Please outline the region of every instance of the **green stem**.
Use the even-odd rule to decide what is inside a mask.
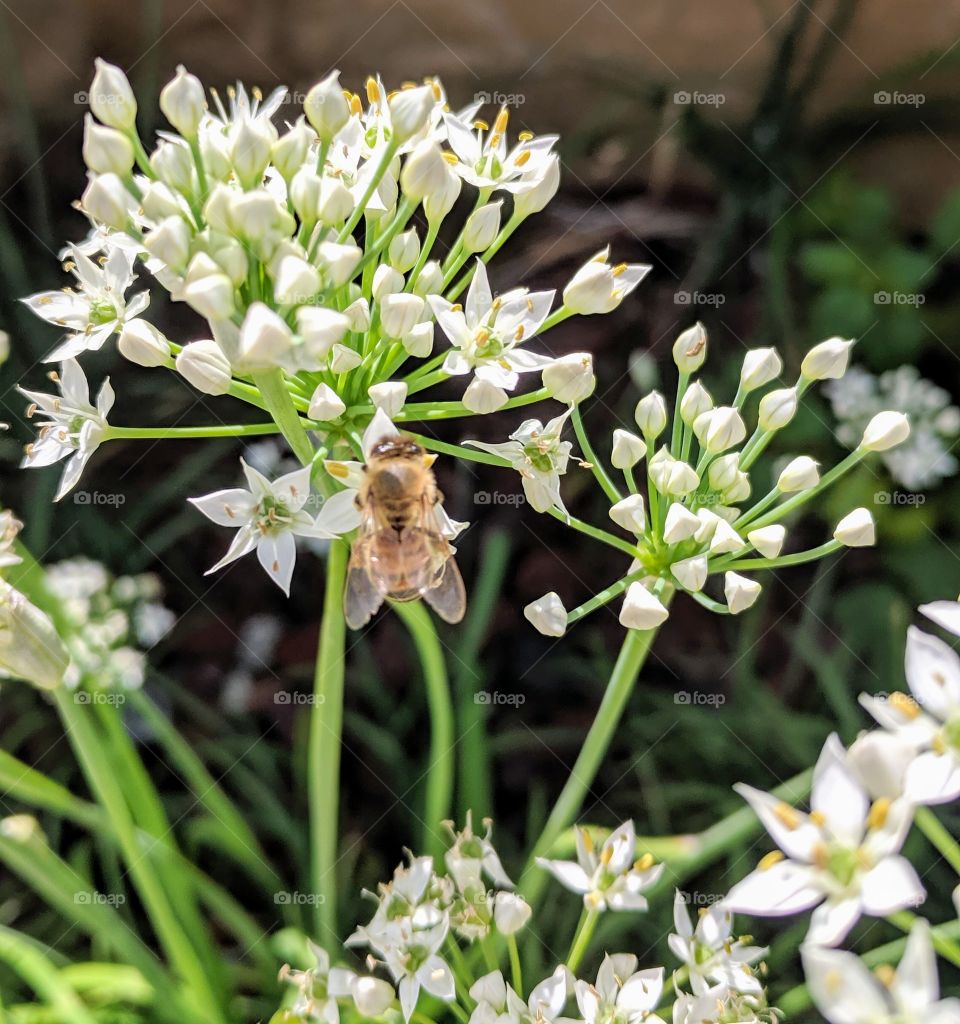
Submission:
[[[279,433],[280,429],[275,422],[257,424],[180,427],[139,428],[109,426],[106,437],[108,440],[119,439],[167,439],[216,438],[267,435]]]
[[[584,428],[579,406],[575,406],[571,415],[571,420],[585,459],[589,464],[594,475],[604,492],[612,503],[618,502],[621,498],[620,494],[603,465],[598,458],[591,445]]]
[[[345,622],[342,602],[349,554],[349,544],[342,540],[331,541],[327,561],[325,594],[315,671],[314,702],[311,713],[308,747],[308,795],[310,811],[312,893],[316,896],[315,919],[318,940],[328,949],[336,949],[340,941],[337,920],[337,867],[340,763],[341,757],[345,656]]]
[[[565,514],[556,508],[551,508],[547,512],[559,521],[572,528],[596,540],[618,549],[633,559],[637,558],[639,554],[636,546],[600,528],[595,527],[576,518]]]
[[[576,932],[566,959],[566,965],[574,976],[588,948],[599,918],[599,912],[584,910],[577,928]]]
[[[344,243],[356,227],[362,217],[373,194],[391,163],[396,153],[399,144],[395,141],[391,141],[387,146],[361,198],[350,217],[341,230],[337,238],[338,243]]]
[[[638,581],[649,575],[649,569],[642,568],[633,573],[629,574],[603,590],[586,602],[569,612],[567,618],[567,624],[568,628],[576,622],[590,614],[598,608],[608,603],[628,588],[631,583]]]
[[[406,626],[415,644],[422,668],[431,724],[429,758],[426,773],[426,793],[421,850],[438,858],[442,855],[445,845],[438,829],[441,822],[449,818],[453,791],[455,745],[453,708],[443,653],[432,619],[421,601],[410,603],[395,603],[393,609]]]
[[[283,374],[280,368],[253,375],[254,382],[268,409],[294,453],[303,465],[309,465],[313,459],[314,449],[284,382]]]
[[[30,986],[50,1007],[56,1020],[68,1020],[73,1024],[96,1024],[96,1019],[54,965],[34,944],[12,929],[0,926],[0,959],[25,980]]]
[[[802,564],[820,559],[834,553],[844,547],[839,541],[831,540],[812,549],[774,558],[741,558],[734,556],[730,559],[720,560],[710,566],[711,573],[729,569],[737,571],[742,570],[754,570],[770,568],[774,569]]]
[[[931,941],[936,952],[944,959],[960,968],[960,943],[931,931]],[[909,934],[919,918],[909,911],[899,911],[888,916],[887,920],[903,932]]]
[[[531,905],[538,903],[548,879],[547,872],[533,869],[536,857],[545,856],[558,838],[574,821],[589,790],[611,742],[657,631],[656,629],[643,631],[628,629],[601,703],[579,755],[528,861],[520,891]]]
[[[934,814],[929,807],[918,807],[915,812],[914,819],[918,827],[928,840],[950,865],[959,876],[960,874],[960,846],[952,835]]]
[[[511,970],[512,984],[515,991],[522,996],[523,992],[523,981],[522,970],[518,946],[515,935],[510,935],[507,940]]]

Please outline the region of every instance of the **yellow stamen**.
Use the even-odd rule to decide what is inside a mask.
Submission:
[[[809,815],[810,820],[817,826],[822,828],[826,823],[825,815],[820,811],[811,811]]]
[[[532,140],[535,137],[533,132],[525,130],[519,133],[518,138],[519,142],[524,142]]]
[[[515,165],[522,168],[529,160],[531,156],[531,150],[524,150],[515,158]]]
[[[589,832],[582,828],[579,832],[584,848],[588,853],[592,853],[594,850],[594,844]]]
[[[417,83],[412,81],[407,80],[407,81],[402,82],[400,86],[401,90],[406,90],[418,87],[417,86]]]
[[[635,862],[634,867],[636,871],[648,871],[655,863],[653,856],[648,852],[647,852]]]
[[[524,336],[525,330],[523,324],[520,324],[517,329],[514,335],[515,341],[521,341]]]
[[[758,866],[758,870],[763,871],[769,870],[784,859],[784,854],[778,850],[770,852],[759,861]]]
[[[881,797],[875,800],[870,809],[867,820],[868,827],[874,829],[878,829],[883,827],[888,817],[891,804],[890,798]]]
[[[380,101],[381,96],[379,87],[377,81],[371,75],[366,82],[366,89],[368,101],[371,105],[378,104]]]
[[[614,853],[613,848],[609,846],[605,846],[602,850],[600,856],[600,862],[605,867],[609,865]]]
[[[893,708],[909,720],[915,720],[920,714],[919,706],[915,700],[902,692],[893,692],[888,699]]]
[[[889,988],[892,984],[895,978],[895,971],[892,965],[886,964],[878,966],[874,973],[880,983],[885,987]]]
[[[450,165],[455,165],[459,162],[457,156],[453,152],[445,151],[442,154],[443,159]]]
[[[498,114],[494,124],[494,132],[497,134],[502,136],[505,132],[509,121],[509,112],[507,108],[503,107]]]
[[[338,479],[345,479],[349,476],[349,472],[348,468],[334,461],[325,461],[324,465],[328,473],[332,476]]]
[[[622,262],[613,267],[612,274],[615,277],[621,276],[626,270],[629,264]]]
[[[774,816],[787,828],[791,830],[798,828],[801,822],[800,816],[796,810],[788,804],[781,802],[776,805],[773,810]]]
[[[358,94],[351,94],[349,99],[351,114],[358,115],[362,113],[363,108],[361,99]]]
[[[485,131],[489,130],[489,124],[482,119],[476,119],[473,124],[474,130],[480,130]]]

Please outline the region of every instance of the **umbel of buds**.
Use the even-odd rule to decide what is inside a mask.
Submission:
[[[804,357],[798,377],[791,384],[778,381],[783,371],[782,357],[772,348],[750,350],[743,361],[737,392],[729,405],[716,404],[707,389],[691,376],[703,365],[707,352],[707,333],[700,323],[682,333],[672,348],[679,379],[672,405],[657,391],[640,398],[634,415],[642,437],[620,427],[614,430],[609,462],[624,475],[620,485],[596,461],[590,464],[610,501],[609,519],[630,539],[594,530],[594,535],[631,556],[623,577],[570,613],[553,593],[530,604],[524,614],[542,632],[553,636],[603,604],[621,599],[620,622],[629,629],[650,630],[666,619],[672,593],[681,590],[710,611],[736,615],[756,604],[762,588],[754,572],[819,559],[843,548],[873,545],[876,528],[869,511],[860,507],[839,521],[830,540],[812,550],[790,550],[787,520],[872,452],[883,452],[907,439],[910,429],[906,416],[894,410],[881,412],[868,423],[856,451],[826,470],[808,455],[797,455],[783,468],[769,492],[756,494],[750,472],[767,445],[794,418],[803,395],[816,380],[835,379],[845,372],[853,342],[835,337],[816,346]],[[638,479],[638,467],[645,462],[645,481]]]

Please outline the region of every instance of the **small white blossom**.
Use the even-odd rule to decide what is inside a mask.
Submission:
[[[637,958],[631,954],[605,954],[594,985],[582,980],[575,981],[574,992],[579,1010],[585,1024],[639,1024],[650,1019],[660,1000],[663,989],[663,967],[637,971]]]
[[[565,635],[567,623],[567,613],[558,595],[554,592],[550,592],[525,606],[523,613],[526,619],[541,633],[548,636],[559,637]]]
[[[621,263],[611,268],[609,261],[609,246],[595,255],[577,271],[564,290],[563,295],[564,305],[573,312],[585,315],[610,312],[619,306],[625,297],[631,293],[652,268],[650,265]]]

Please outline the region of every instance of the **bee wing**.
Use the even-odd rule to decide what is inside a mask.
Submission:
[[[368,510],[364,510],[357,536],[352,545],[344,594],[344,610],[346,623],[352,629],[357,630],[363,627],[377,611],[383,602],[387,589],[386,583],[372,570],[373,549],[376,532],[374,517]]]
[[[466,597],[464,584],[455,559],[451,552],[446,559],[439,577],[433,585],[425,588],[421,592],[422,597],[436,612],[441,618],[450,623],[456,623],[462,620],[466,609]]]

